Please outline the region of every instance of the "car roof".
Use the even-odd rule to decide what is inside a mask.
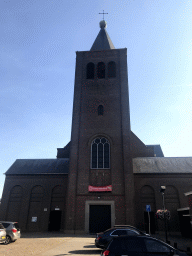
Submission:
[[[142,233],[140,234],[145,234],[144,231],[142,231],[138,229],[133,226],[129,225],[115,225],[115,226],[109,229],[102,231],[104,232],[99,232],[96,234],[103,234],[103,233],[119,229],[127,229],[136,231]]]
[[[132,226],[125,226],[121,225],[123,226],[115,226],[111,228],[104,231],[105,232],[106,231],[120,229],[128,229],[140,231],[140,230]],[[141,232],[142,232],[142,231],[141,230]]]
[[[124,230],[131,230],[136,231],[142,234],[144,234],[144,232],[132,226],[117,226],[113,228],[110,230],[115,230],[119,229]]]
[[[143,231],[133,226],[129,225],[114,225],[114,228],[130,228],[141,232],[143,233],[146,231]]]
[[[125,227],[114,227],[114,228],[111,228],[104,231],[103,232],[100,232],[100,233],[105,233],[109,231],[117,230],[117,229],[129,229]],[[130,228],[129,228],[130,229]],[[99,233],[98,233],[99,234]]]
[[[132,228],[137,229],[137,228],[130,225],[115,225],[114,228]]]

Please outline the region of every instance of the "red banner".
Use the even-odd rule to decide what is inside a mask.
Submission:
[[[108,191],[112,191],[112,185],[105,186],[101,186],[95,187],[97,186],[91,186],[89,184],[88,188],[88,191],[91,192],[101,192],[105,191],[103,192]]]

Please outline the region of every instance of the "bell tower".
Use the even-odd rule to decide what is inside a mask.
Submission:
[[[107,22],[103,20],[100,23],[100,31],[93,44],[90,51],[81,51],[76,52],[76,64],[74,94],[72,125],[70,148],[70,163],[68,181],[68,187],[65,223],[65,228],[67,232],[90,232],[90,205],[110,205],[111,213],[111,221],[110,225],[127,224],[134,225],[134,187],[132,165],[132,161],[130,149],[130,119],[129,108],[127,62],[127,48],[116,50],[106,30]]]

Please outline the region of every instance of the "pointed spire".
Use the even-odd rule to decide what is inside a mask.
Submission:
[[[101,20],[99,24],[101,29],[100,30],[100,31],[91,48],[90,51],[101,50],[106,50],[115,49],[115,48],[106,30],[107,24],[105,20]]]

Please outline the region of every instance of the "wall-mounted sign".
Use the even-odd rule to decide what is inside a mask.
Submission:
[[[91,192],[103,192],[108,191],[106,192],[111,191],[112,191],[112,185],[105,186],[101,186],[95,187],[97,186],[90,186],[89,184],[88,189],[88,191]]]
[[[44,211],[47,211],[47,208],[44,208]]]
[[[37,222],[37,217],[32,217],[31,222]]]
[[[60,210],[60,208],[55,208],[55,210]]]

